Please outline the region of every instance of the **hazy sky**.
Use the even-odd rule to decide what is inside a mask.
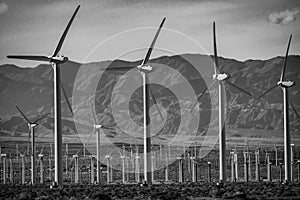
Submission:
[[[204,47],[207,53],[212,54],[212,22],[216,20],[217,26],[219,55],[240,60],[253,59],[265,59],[284,54],[289,34],[293,34],[293,37],[290,54],[300,54],[300,0],[166,0],[162,1],[156,0],[141,1],[137,0],[85,0],[79,1],[65,0],[0,0],[0,64],[12,63],[24,66],[35,66],[40,63],[5,59],[7,54],[52,54],[59,39],[68,21],[78,4],[82,5],[72,26],[60,54],[68,56],[70,60],[82,62],[92,49],[111,36],[127,30],[145,27],[157,27],[163,17],[167,17],[164,27],[178,31],[192,38]],[[115,48],[116,44],[108,45],[105,53],[94,57],[90,61],[113,59],[124,53],[122,48],[126,46],[127,49],[136,48],[135,39],[142,40],[148,45],[153,38],[145,37],[138,31],[131,31],[131,37],[117,42],[120,48]],[[175,39],[171,42],[167,40],[162,48],[169,49],[168,45],[177,45],[176,53],[204,53],[188,46],[184,39]],[[157,43],[157,47],[164,42],[164,35]],[[155,30],[153,28],[150,35],[154,35]],[[167,34],[163,29],[161,35]],[[142,59],[137,57],[132,59]]]

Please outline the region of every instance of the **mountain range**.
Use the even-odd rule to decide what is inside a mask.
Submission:
[[[95,109],[99,123],[114,127],[121,126],[136,131],[142,127],[143,115],[141,78],[139,73],[118,68],[128,66],[137,66],[142,61],[133,61],[115,60],[82,64],[70,61],[61,65],[62,83],[66,90],[67,95],[72,104],[79,125],[75,125],[74,120],[67,106],[66,102],[62,97],[63,135],[76,135],[78,131],[78,126],[84,127],[88,132],[92,131],[92,120],[91,113],[86,112],[91,100],[95,99]],[[226,87],[226,126],[230,128],[244,129],[283,130],[283,103],[282,92],[278,87],[259,100],[255,99],[279,80],[283,57],[276,57],[265,60],[252,60],[240,61],[219,57],[220,71],[231,74],[230,82],[252,93],[252,98],[231,87]],[[156,127],[159,135],[173,134],[181,130],[179,123],[187,123],[180,113],[183,106],[187,110],[191,110],[195,100],[190,97],[187,88],[191,88],[198,97],[211,81],[213,72],[212,57],[198,54],[184,54],[172,56],[163,56],[151,60],[158,72],[150,76],[152,90],[161,109],[166,119],[162,127]],[[28,131],[27,125],[16,109],[17,104],[28,117],[32,119],[53,111],[53,71],[51,65],[41,64],[33,68],[25,68],[10,64],[0,65],[0,128],[1,136],[24,136]],[[210,122],[211,110],[217,110],[217,86],[211,88],[211,96],[206,94],[200,100],[193,112],[194,116],[201,114],[199,122],[198,134],[202,134],[207,128]],[[285,79],[294,81],[296,85],[289,89],[290,99],[299,113],[300,111],[300,56],[293,55],[288,57]],[[53,137],[53,115],[51,114],[40,125],[37,132],[37,137]],[[300,121],[293,109],[290,109],[290,130],[296,132],[300,131]],[[151,121],[162,121],[152,107]],[[121,128],[114,131],[106,131],[107,136],[112,137],[121,133]],[[173,91],[180,91],[179,99]],[[106,69],[117,67],[118,69],[107,71]],[[129,118],[124,114],[129,111]],[[154,105],[152,99],[150,105]]]

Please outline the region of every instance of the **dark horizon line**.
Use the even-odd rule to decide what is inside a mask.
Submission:
[[[265,61],[270,60],[276,58],[282,58],[285,56],[283,55],[279,55],[271,57],[265,59],[255,58],[249,58],[244,60],[240,60],[235,58],[229,57],[225,57],[218,55],[219,58],[231,60],[239,62],[256,61]],[[112,62],[118,60],[122,61],[129,62],[133,63],[142,61],[142,59],[136,60],[125,60],[121,59],[109,60],[111,59],[96,61],[92,61],[84,63],[70,59],[69,58],[68,62],[73,62],[79,64],[88,64],[106,62]],[[193,55],[208,56],[212,57],[214,56],[213,54],[209,55],[207,55],[199,53],[181,53],[183,54],[169,55],[163,55],[149,59],[151,60],[160,59],[158,58],[166,57],[170,57],[188,55]],[[6,65],[13,65],[20,68],[35,68],[41,65],[42,64],[49,64],[46,62],[42,62],[36,61],[37,65],[33,66],[21,66],[14,63],[8,63],[0,64],[0,67]],[[289,55],[289,57],[299,57],[300,55],[300,54],[291,54],[293,55]],[[35,62],[33,61],[26,61],[29,62]]]

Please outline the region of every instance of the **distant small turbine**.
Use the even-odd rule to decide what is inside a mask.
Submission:
[[[74,160],[75,164],[74,171],[75,169],[75,184],[79,183],[79,168],[78,155],[81,150],[80,148],[76,153],[76,154],[73,155]]]
[[[105,125],[100,125],[98,122],[97,117],[96,115],[92,104],[90,104],[91,106],[92,114],[94,125],[94,129],[91,133],[88,139],[87,144],[88,144],[90,140],[93,133],[94,132],[96,131],[97,134],[96,139],[96,148],[97,170],[97,182],[99,185],[100,181],[101,167],[100,146],[100,138],[101,134],[100,130],[104,129],[109,130],[116,130],[113,128],[109,127]]]
[[[43,145],[41,150],[39,154],[38,155],[39,159],[40,171],[40,183],[43,184],[44,182],[44,176],[43,171],[44,173],[43,162],[43,158],[44,154],[43,156],[44,145]]]
[[[23,117],[28,124],[29,129],[29,133],[28,137],[32,136],[31,137],[31,184],[34,185],[36,184],[36,168],[35,164],[36,157],[35,140],[35,135],[34,128],[38,126],[38,122],[45,118],[50,114],[48,113],[37,119],[33,121],[30,121],[21,110],[17,105],[16,107],[19,112]]]

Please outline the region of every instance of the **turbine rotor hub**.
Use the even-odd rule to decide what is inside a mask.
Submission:
[[[61,56],[57,55],[59,56],[54,56],[52,57],[51,55],[50,60],[50,62],[57,63],[55,64],[60,64],[64,63],[68,61],[68,57],[62,56]]]
[[[278,84],[276,85],[287,88],[290,87],[294,86],[295,84],[295,82],[291,81],[280,81],[276,83]]]
[[[213,77],[214,81],[216,78],[218,81],[222,81],[226,80],[230,78],[230,75],[226,73],[221,73],[219,74],[214,74]]]
[[[36,123],[32,123],[28,125],[29,127],[33,128],[39,125]]]
[[[155,71],[156,68],[150,65],[140,65],[137,67],[141,72],[148,73]]]
[[[95,129],[99,129],[103,127],[102,125],[94,125]]]

